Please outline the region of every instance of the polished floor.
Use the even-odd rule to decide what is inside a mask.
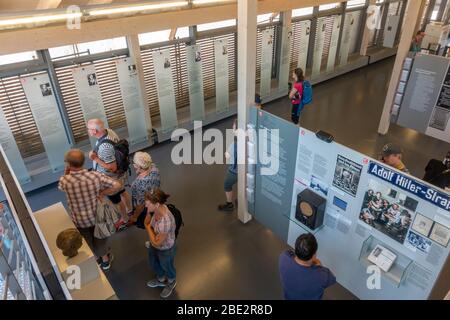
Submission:
[[[269,230],[254,220],[244,225],[238,221],[235,213],[225,214],[217,211],[216,205],[224,200],[222,185],[225,169],[224,165],[172,165],[170,158],[173,143],[163,143],[148,149],[161,172],[163,190],[171,194],[170,200],[182,211],[185,223],[179,237],[176,261],[178,284],[173,299],[282,299],[282,291],[279,280],[277,263],[280,252],[287,246]],[[338,142],[374,157],[386,141],[399,142],[405,148],[405,162],[415,176],[422,177],[425,163],[432,157],[441,158],[450,148],[447,144],[406,129],[393,125],[387,136],[377,135],[377,128],[394,59],[389,59],[318,85],[314,87],[314,103],[305,109],[300,125],[314,131],[321,129],[332,133]],[[159,299],[159,290],[147,288],[145,283],[154,276],[148,265],[145,246],[146,235],[143,230],[131,228],[114,236],[111,243],[115,257],[114,265],[106,274],[120,299]],[[65,202],[64,195],[54,185],[26,194],[34,211],[59,201]],[[264,106],[266,110],[287,119],[289,118],[289,100],[282,99]],[[327,291],[325,299],[351,299],[355,297],[338,285]],[[213,125],[222,130],[231,127],[231,118]]]

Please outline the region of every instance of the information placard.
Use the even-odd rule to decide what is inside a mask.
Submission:
[[[340,15],[336,15],[338,16],[335,16],[333,22],[333,26],[329,51],[327,63],[327,72],[330,72],[334,70],[335,66],[337,50],[339,38],[339,36],[341,28],[341,21],[342,19]]]
[[[316,40],[314,50],[312,76],[316,76],[320,74],[321,67],[322,63],[322,57],[323,53],[325,36],[326,28],[326,19],[324,18],[319,18],[317,24],[317,29]]]
[[[215,72],[216,94],[216,110],[219,114],[225,112],[229,110],[229,77],[228,46],[228,41],[223,39],[219,39],[214,41],[215,57]]]
[[[108,127],[108,123],[103,103],[99,84],[98,83],[98,78],[95,70],[95,66],[93,64],[72,69],[72,73],[81,108],[83,113],[84,119],[86,123],[91,119],[101,119],[104,123],[105,127]],[[90,137],[91,146],[95,146],[96,140]]]
[[[191,121],[202,120],[205,116],[204,97],[203,82],[202,65],[202,61],[201,46],[199,45],[186,46],[187,54],[187,64],[189,84],[189,91],[190,107]]]
[[[129,141],[131,145],[140,143],[148,140],[148,128],[146,120],[147,119],[146,112],[142,103],[142,96],[140,90],[138,75],[135,61],[130,58],[125,58],[116,60],[116,64],[121,92],[126,118],[129,137]]]
[[[46,73],[43,74],[25,77],[21,78],[21,83],[23,88],[43,143],[50,166],[53,172],[63,171],[65,166],[64,161],[64,153],[72,147],[69,143],[61,116],[50,80],[49,75]]]
[[[394,47],[397,33],[398,26],[400,22],[400,16],[396,15],[392,15],[394,16],[388,16],[386,22],[384,33],[383,46],[385,47],[392,48]]]
[[[288,84],[290,76],[289,72],[290,70],[291,52],[292,30],[292,26],[284,26],[282,30],[281,56],[279,72],[279,80],[278,87],[279,91],[283,91],[288,92]]]
[[[272,72],[273,49],[274,41],[274,28],[269,28],[262,31],[261,56],[261,69],[260,90],[260,94],[262,98],[264,98],[270,95],[271,88]]]
[[[341,44],[340,51],[340,57],[339,64],[341,65],[345,65],[349,62],[348,61],[350,46],[351,39],[353,34],[353,30],[355,25],[355,19],[354,14],[351,12],[346,14]]]
[[[309,43],[311,27],[311,22],[312,21],[308,20],[306,21],[302,21],[300,24],[300,40],[298,46],[298,62],[297,66],[301,68],[305,73],[306,71],[307,59],[308,55]]]
[[[8,124],[2,108],[0,107],[0,144],[3,149],[15,175],[21,184],[23,184],[31,181],[30,176],[26,167],[23,159],[17,145],[12,132]]]
[[[167,132],[177,127],[178,123],[176,108],[176,102],[173,84],[173,80],[170,57],[170,49],[160,51],[156,51],[152,52],[156,80],[161,121],[161,127],[163,132]]]

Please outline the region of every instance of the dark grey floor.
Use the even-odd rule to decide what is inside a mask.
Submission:
[[[186,165],[176,166],[171,163],[170,155],[173,144],[163,143],[148,150],[161,171],[163,189],[172,195],[170,199],[183,213],[185,225],[180,234],[176,261],[178,284],[174,298],[185,299],[282,299],[282,293],[277,270],[278,255],[287,246],[271,232],[254,220],[245,225],[238,221],[235,214],[223,214],[216,210],[216,205],[224,200],[222,185],[225,169],[224,165]],[[378,136],[377,128],[394,59],[389,59],[314,87],[314,103],[306,108],[300,124],[311,130],[323,129],[333,134],[337,141],[373,157],[387,140],[400,143],[405,148],[405,162],[414,175],[421,177],[426,163],[430,157],[442,158],[450,145],[394,125],[387,136]],[[144,243],[147,237],[143,230],[132,228],[114,236],[112,243],[115,260],[112,269],[106,274],[120,299],[159,299],[159,290],[146,288],[146,282],[154,276],[148,266]],[[64,195],[54,185],[26,194],[34,211],[59,201],[65,202]],[[289,100],[283,99],[265,106],[267,110],[287,119],[289,118]],[[352,295],[339,285],[326,292],[326,299],[352,299]],[[231,118],[213,125],[222,130],[231,126]]]

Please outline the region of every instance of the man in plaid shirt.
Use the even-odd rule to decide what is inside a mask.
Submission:
[[[71,149],[66,153],[65,158],[66,167],[65,171],[65,175],[60,178],[58,188],[66,193],[72,219],[79,231],[96,255],[101,258],[100,264],[103,270],[108,270],[112,259],[112,255],[108,253],[107,243],[107,239],[98,239],[94,237],[95,220],[97,209],[97,204],[104,196],[116,193],[121,188],[121,184],[116,180],[101,173],[87,170],[83,167],[85,159],[84,153],[78,149]]]

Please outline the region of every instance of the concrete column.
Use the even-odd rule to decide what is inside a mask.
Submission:
[[[391,110],[399,79],[401,74],[403,63],[409,52],[411,41],[414,35],[416,22],[418,17],[421,5],[421,1],[410,1],[407,10],[406,8],[405,20],[406,20],[400,41],[395,62],[392,73],[386,97],[382,114],[379,125],[378,133],[385,135],[389,130]]]
[[[416,22],[415,29],[416,32],[421,29],[422,25],[421,27],[422,18],[424,17],[425,11],[427,7],[426,4],[426,0],[425,1],[421,1],[421,5],[419,10],[419,14]],[[408,1],[408,7],[411,2],[411,0]]]
[[[238,0],[238,19],[237,23],[238,35],[238,111],[238,128],[242,130],[246,129],[248,118],[248,107],[254,104],[256,68],[256,62],[255,58],[256,54],[257,24],[257,0]],[[246,191],[246,165],[241,163],[246,163],[246,145],[242,138],[238,140],[238,217],[241,222],[246,223],[251,220],[251,216],[248,212],[247,208]]]
[[[430,23],[432,14],[433,13],[436,2],[436,0],[430,0],[425,14],[425,19],[424,17],[423,23],[421,27],[424,31],[426,27],[429,23]]]
[[[147,93],[145,87],[144,73],[142,59],[140,51],[139,39],[137,34],[133,34],[126,37],[130,57],[135,61],[136,65],[139,82],[139,88],[141,95],[142,100],[141,102],[144,107],[146,118],[147,125],[147,129],[150,136],[152,133],[152,124],[149,105],[148,102],[148,98]]]
[[[284,43],[283,42],[284,35],[283,34],[284,28],[290,28],[292,25],[292,10],[290,10],[281,13],[281,20],[282,24],[280,30],[281,28],[279,35],[277,43],[278,46],[276,51],[276,55],[278,56],[276,68],[277,70],[277,75],[276,75],[279,82],[280,74],[280,70],[282,65],[281,61],[281,57]]]
[[[362,26],[363,30],[363,33],[361,41],[360,51],[360,55],[362,56],[366,56],[367,54],[367,50],[370,40],[370,34],[371,30],[369,29],[367,24],[367,20],[372,18],[368,16],[367,11],[364,16],[365,18],[364,25]],[[376,0],[367,0],[366,2],[367,6],[375,5],[376,4]]]

